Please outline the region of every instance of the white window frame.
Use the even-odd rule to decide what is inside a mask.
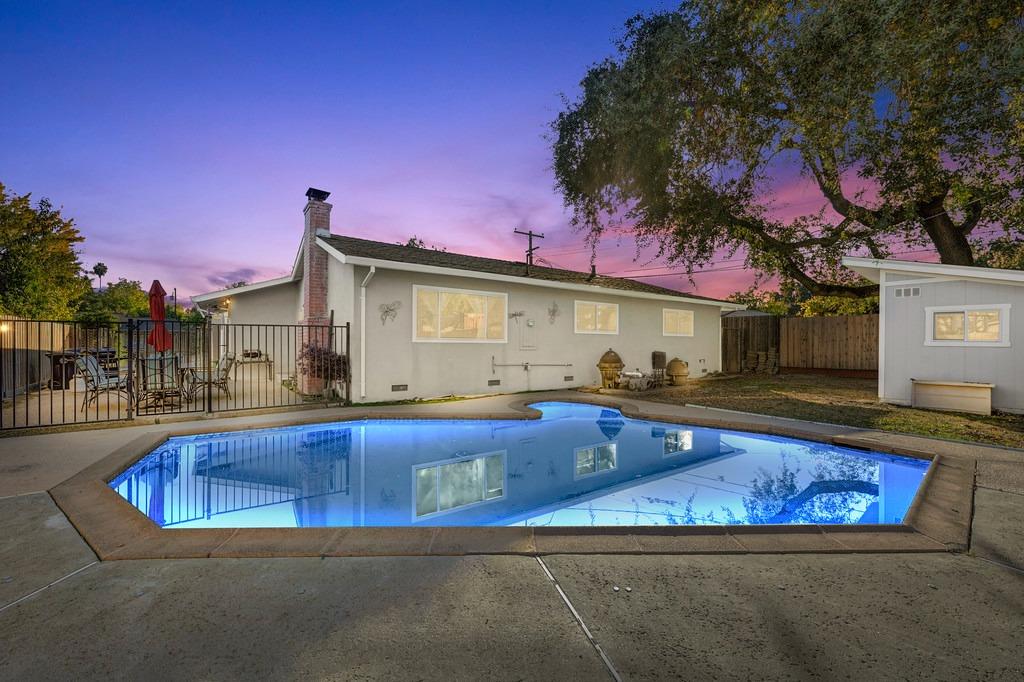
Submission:
[[[618,335],[620,326],[620,308],[618,303],[612,303],[596,301],[582,300],[574,300],[574,333],[579,334]],[[600,306],[610,306],[615,308],[615,319],[616,323],[614,331],[595,330],[580,330],[578,323],[579,319],[578,314],[578,309],[580,304]],[[595,327],[598,316],[596,307],[595,309]]]
[[[948,306],[930,306],[925,308],[926,323],[924,346],[969,347],[1007,347],[1011,345],[1009,336],[1011,303],[997,304],[958,305]],[[968,327],[966,317],[968,312],[975,311],[988,311],[986,310],[998,311],[1000,324],[1000,341],[967,341]],[[964,313],[964,340],[934,340],[934,317],[936,313]]]
[[[618,470],[618,458],[617,441],[604,441],[602,442],[578,447],[574,448],[573,453],[572,469],[574,480],[579,480],[595,476],[612,472]],[[615,465],[611,468],[601,470],[597,469],[597,449],[609,445],[613,446],[615,455]],[[595,464],[595,470],[589,473],[579,474],[577,471],[578,453],[584,450],[594,450]]]
[[[663,336],[670,337],[684,337],[691,338],[695,336],[695,315],[693,310],[680,309],[674,308],[662,308],[662,318]],[[687,334],[679,333],[671,333],[666,330],[666,314],[668,312],[689,314],[691,333]]]
[[[412,342],[417,343],[464,343],[487,344],[503,344],[508,342],[508,294],[504,292],[473,290],[439,286],[419,285],[413,285],[412,326]],[[438,292],[437,328],[440,335],[440,317],[441,313],[440,294],[444,292],[459,294],[465,294],[496,297],[500,297],[504,299],[505,314],[502,321],[503,327],[503,339],[464,339],[418,338],[418,294],[420,290],[425,290]],[[488,324],[486,306],[484,323],[485,335]]]
[[[672,457],[693,451],[693,440],[694,434],[692,429],[666,429],[665,434],[661,437],[663,458]],[[666,452],[667,438],[669,433],[684,434],[689,434],[681,439],[683,443],[689,443],[689,447],[684,447],[678,450],[671,452]]]
[[[456,457],[412,466],[411,495],[411,521],[416,522],[466,510],[505,499],[508,493],[508,463],[507,450],[495,451]],[[421,515],[417,514],[418,501],[417,496],[417,475],[419,470],[434,468],[436,477],[441,466],[472,460],[488,458],[499,454],[502,459],[503,478],[502,483],[502,495],[445,510],[439,510],[439,497],[436,511]],[[435,495],[440,495],[439,477],[435,482]],[[484,483],[486,487],[486,465],[485,463]]]

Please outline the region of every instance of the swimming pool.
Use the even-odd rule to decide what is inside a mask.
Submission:
[[[928,468],[926,461],[796,439],[627,418],[616,410],[585,404],[544,402],[531,405],[544,415],[537,420],[365,420],[171,438],[109,482],[112,489],[163,528],[423,526],[637,526],[735,524],[889,524],[902,522]]]

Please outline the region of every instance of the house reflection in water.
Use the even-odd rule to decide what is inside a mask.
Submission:
[[[475,525],[638,525],[748,523],[891,523],[901,521],[926,470],[923,462],[788,439],[626,419],[616,411],[587,405],[542,403],[543,420],[367,421],[173,438],[110,483],[112,487],[155,522],[166,527],[217,527]]]

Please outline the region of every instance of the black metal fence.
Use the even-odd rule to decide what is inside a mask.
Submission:
[[[349,324],[332,326],[191,323],[172,320],[160,323],[145,319],[132,319],[110,324],[0,318],[0,430],[123,420],[156,415],[231,411],[302,405],[319,406],[351,402],[350,331]]]

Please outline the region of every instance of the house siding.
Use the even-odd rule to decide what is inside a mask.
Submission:
[[[994,409],[1024,413],[1024,287],[1020,286],[962,280],[915,283],[921,290],[919,297],[895,297],[895,286],[883,286],[885,324],[882,340],[884,351],[881,362],[882,399],[888,403],[910,404],[912,390],[911,379],[922,379],[993,383],[992,404]],[[927,306],[991,305],[1010,304],[1009,326],[1009,347],[954,347],[925,345]],[[916,282],[926,278],[886,272],[885,283],[892,284],[912,279]]]
[[[230,299],[228,321],[233,324],[297,324],[300,316],[299,303],[301,299],[301,282],[295,282],[232,295]]]
[[[692,377],[720,370],[720,306],[634,298],[600,290],[579,292],[551,287],[505,283],[481,278],[445,276],[379,269],[367,289],[366,324],[366,395],[360,397],[359,334],[353,333],[354,400],[372,401],[457,394],[473,394],[548,389],[599,383],[600,379],[596,364],[607,348],[613,348],[622,358],[627,369],[651,369],[651,351],[660,350],[689,362]],[[413,342],[413,285],[496,292],[509,295],[507,313],[522,312],[522,316],[507,320],[508,338],[507,343],[451,343]],[[574,303],[576,299],[619,304],[619,334],[578,334],[574,332]],[[690,309],[694,314],[694,337],[674,337],[662,335],[662,308]],[[356,266],[350,284],[332,282],[331,288],[343,299],[346,286],[358,286],[369,270]],[[380,305],[398,302],[400,306],[394,321],[381,322]],[[536,366],[525,372],[521,366],[492,368],[492,356],[496,364],[523,363],[572,366]],[[523,340],[532,319],[532,349],[525,349]],[[552,321],[547,310],[557,303],[559,313]],[[407,391],[392,391],[392,385],[407,385]],[[500,386],[488,386],[489,380],[500,380]]]

